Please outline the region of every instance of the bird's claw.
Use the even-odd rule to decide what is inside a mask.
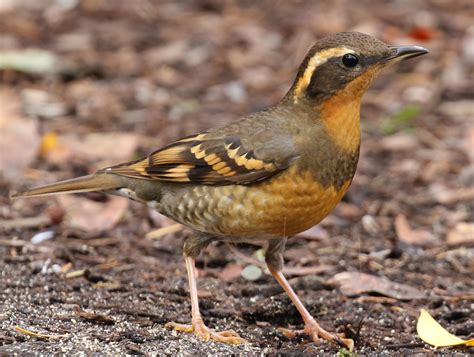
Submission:
[[[320,344],[322,339],[329,341],[334,341],[342,347],[349,349],[349,351],[353,351],[354,347],[354,341],[351,339],[345,338],[331,333],[323,329],[322,327],[315,323],[316,324],[307,324],[304,329],[300,330],[293,330],[285,328],[280,328],[278,329],[285,337],[292,338],[300,334],[304,334],[309,335],[316,344]]]
[[[227,344],[237,345],[247,343],[247,341],[239,336],[236,332],[232,330],[228,330],[219,332],[213,331],[206,326],[202,321],[198,321],[191,324],[182,324],[174,322],[169,322],[165,324],[165,328],[171,328],[175,330],[180,332],[193,333],[205,342],[210,340]]]

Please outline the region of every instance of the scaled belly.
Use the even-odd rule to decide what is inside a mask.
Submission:
[[[262,239],[278,238],[293,235],[303,231],[318,223],[327,216],[342,198],[351,183],[349,179],[339,190],[332,186],[324,187],[315,180],[310,172],[295,174],[295,169],[291,169],[281,175],[264,182],[248,186],[200,186],[178,193],[180,203],[171,211],[167,213],[180,222],[199,231],[223,236]]]

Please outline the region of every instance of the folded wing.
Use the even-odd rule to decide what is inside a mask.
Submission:
[[[287,168],[291,160],[291,154],[279,153],[278,160],[267,153],[259,156],[257,152],[262,152],[261,148],[245,147],[238,135],[217,136],[210,133],[204,132],[192,136],[186,137],[150,154],[146,158],[136,161],[118,165],[103,169],[98,172],[112,173],[131,177],[163,181],[184,183],[189,182],[210,185],[248,184],[266,179]]]

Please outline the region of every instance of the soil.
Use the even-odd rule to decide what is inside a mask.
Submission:
[[[289,240],[285,256],[288,278],[309,310],[322,326],[354,339],[357,355],[473,354],[473,349],[459,347],[436,351],[417,337],[416,322],[421,309],[427,309],[447,330],[463,338],[474,338],[474,214],[474,111],[474,7],[470,1],[355,2],[310,1],[272,2],[194,0],[186,2],[141,0],[132,2],[100,0],[68,1],[41,0],[6,2],[0,6],[0,52],[36,48],[54,56],[56,64],[47,70],[0,68],[0,133],[10,148],[0,154],[0,355],[50,354],[215,355],[259,354],[270,355],[349,355],[333,343],[316,344],[304,335],[285,337],[277,327],[301,329],[303,325],[299,314],[271,276],[263,268],[256,277],[241,272],[244,267],[260,262],[262,246],[213,244],[198,259],[200,305],[205,322],[216,330],[233,329],[249,342],[235,347],[202,340],[164,328],[166,321],[190,322],[190,303],[181,248],[186,229],[151,239],[146,234],[161,227],[172,227],[169,220],[134,202],[91,194],[64,199],[46,198],[10,202],[8,196],[16,190],[91,172],[106,165],[136,158],[178,137],[227,122],[275,103],[286,92],[305,52],[317,38],[330,33],[353,30],[370,33],[391,44],[416,43],[430,49],[431,54],[389,68],[366,94],[362,111],[363,146],[356,179],[342,203],[317,228]],[[359,283],[351,280],[345,290],[337,280],[338,272],[365,273],[416,289],[417,296],[395,294],[390,287],[350,294]],[[26,130],[1,132],[6,120]]]

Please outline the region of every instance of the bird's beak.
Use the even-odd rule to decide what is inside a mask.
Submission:
[[[429,52],[426,48],[419,46],[391,46],[391,54],[386,58],[384,62],[390,62],[388,63],[396,62],[410,58],[416,57],[422,55],[429,53]]]

